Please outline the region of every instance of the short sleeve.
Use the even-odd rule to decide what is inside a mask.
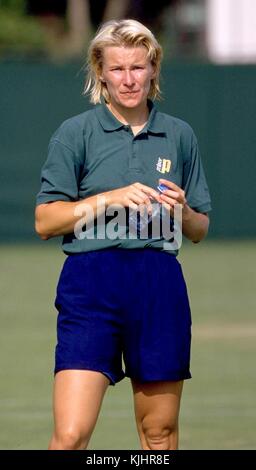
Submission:
[[[189,155],[184,159],[183,170],[183,188],[185,192],[187,202],[190,207],[198,212],[205,213],[209,212],[211,209],[211,200],[208,185],[206,179],[204,170],[196,137],[193,132],[191,141],[191,145]]]
[[[37,195],[36,200],[37,205],[59,200],[64,201],[77,201],[79,197],[80,176],[84,165],[84,151],[82,134],[74,123],[72,119],[63,123],[60,127],[53,135],[50,141],[48,149],[48,156],[41,172],[41,186],[40,191]]]

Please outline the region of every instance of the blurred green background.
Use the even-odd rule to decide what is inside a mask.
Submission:
[[[256,384],[255,363],[256,341],[255,296],[256,274],[256,220],[254,206],[255,197],[256,147],[256,65],[212,65],[190,35],[191,48],[176,42],[177,28],[167,29],[159,32],[166,54],[161,77],[164,100],[157,105],[159,109],[189,122],[197,135],[212,197],[213,208],[208,239],[197,246],[184,242],[179,257],[182,263],[191,301],[193,321],[192,371],[193,379],[185,383],[181,410],[180,429],[180,449],[256,449]],[[0,362],[0,449],[46,449],[52,427],[51,400],[53,359],[55,343],[56,312],[53,305],[56,285],[64,257],[60,246],[61,240],[39,241],[34,232],[34,210],[35,198],[40,186],[40,169],[46,157],[50,137],[63,120],[88,109],[88,100],[82,96],[84,77],[83,65],[85,54],[68,49],[53,46],[52,38],[45,33],[45,24],[31,15],[26,15],[23,0],[1,0],[0,5],[0,82],[1,88],[0,123],[0,311],[1,317],[0,340],[1,347]],[[90,444],[91,449],[139,449],[133,414],[132,392],[127,378],[115,387],[110,387],[106,395],[99,420]],[[171,58],[169,41],[175,44]]]

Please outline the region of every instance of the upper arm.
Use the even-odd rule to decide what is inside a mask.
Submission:
[[[75,121],[71,119],[61,125],[59,129],[53,135],[49,143],[47,160],[43,166],[41,173],[41,187],[36,199],[36,204],[41,205],[55,201],[75,201],[79,199],[80,180],[84,165],[85,158],[84,143],[84,135],[81,126],[78,126]]]
[[[41,186],[40,191],[37,196],[37,205],[45,204],[49,202],[61,200],[66,201],[75,201],[78,197],[79,168],[77,167],[75,155],[72,150],[61,143],[61,142],[55,140],[50,143],[49,148],[48,156],[41,172]]]
[[[208,216],[208,213],[211,209],[211,200],[208,186],[197,141],[197,140],[192,130],[190,140],[187,136],[187,143],[184,147],[183,152],[183,188],[185,191],[187,201],[190,207],[199,212]]]

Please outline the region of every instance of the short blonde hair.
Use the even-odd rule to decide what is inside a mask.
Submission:
[[[148,52],[147,56],[155,70],[156,74],[152,80],[148,97],[152,99],[160,99],[161,93],[159,86],[160,67],[162,56],[162,49],[151,31],[138,21],[130,19],[125,19],[121,20],[112,20],[105,23],[100,27],[90,44],[88,52],[87,67],[87,77],[83,94],[90,94],[90,102],[96,104],[101,102],[102,95],[108,103],[109,99],[109,94],[105,83],[100,80],[100,76],[102,71],[102,64],[104,47],[111,46],[138,47],[145,46]]]

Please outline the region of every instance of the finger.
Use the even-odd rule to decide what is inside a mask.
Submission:
[[[152,210],[152,206],[151,203],[152,199],[154,202],[154,198],[153,197],[146,194],[142,191],[136,188],[134,189],[134,193],[136,196],[141,198],[140,201],[140,203],[144,205],[148,211]]]
[[[183,207],[186,203],[186,199],[184,196],[184,191],[180,192],[169,190],[164,190],[161,194],[162,196],[166,196],[176,200],[176,203],[178,203],[182,205]]]
[[[168,190],[166,189],[164,190],[163,190],[161,194],[172,198],[178,200],[179,196],[180,198],[180,193],[176,191],[172,190]]]
[[[128,206],[130,211],[131,209],[137,211],[138,209],[138,205],[134,203],[131,201],[130,200]]]
[[[178,192],[182,191],[182,189],[177,185],[173,182],[165,179],[159,179],[159,183],[163,183],[164,184],[170,188]]]
[[[162,202],[166,202],[167,203],[173,207],[176,203],[177,205],[177,200],[168,196],[166,196],[163,194],[161,194],[161,200]]]
[[[146,206],[147,207],[145,204],[141,204],[139,207],[139,211],[141,216],[143,217],[147,212]]]
[[[166,211],[169,216],[173,216],[174,212],[174,210],[172,206],[171,206],[167,203],[163,201],[162,204],[162,205]]]
[[[152,213],[152,207],[151,203],[147,204],[143,203],[144,204],[140,204],[137,208],[137,209],[140,213],[143,216],[147,214],[151,215]]]
[[[147,197],[146,198],[144,193],[136,192],[135,191],[127,194],[127,198],[131,201],[137,204],[138,205],[145,205],[148,198]],[[148,201],[149,203],[149,200]]]
[[[147,205],[146,203],[145,209],[146,208],[148,214],[151,215],[152,215],[152,205],[150,201]]]
[[[150,196],[157,200],[159,199],[159,195],[157,191],[154,189],[148,186],[144,185],[141,183],[135,183],[134,186],[145,193],[149,196]]]

